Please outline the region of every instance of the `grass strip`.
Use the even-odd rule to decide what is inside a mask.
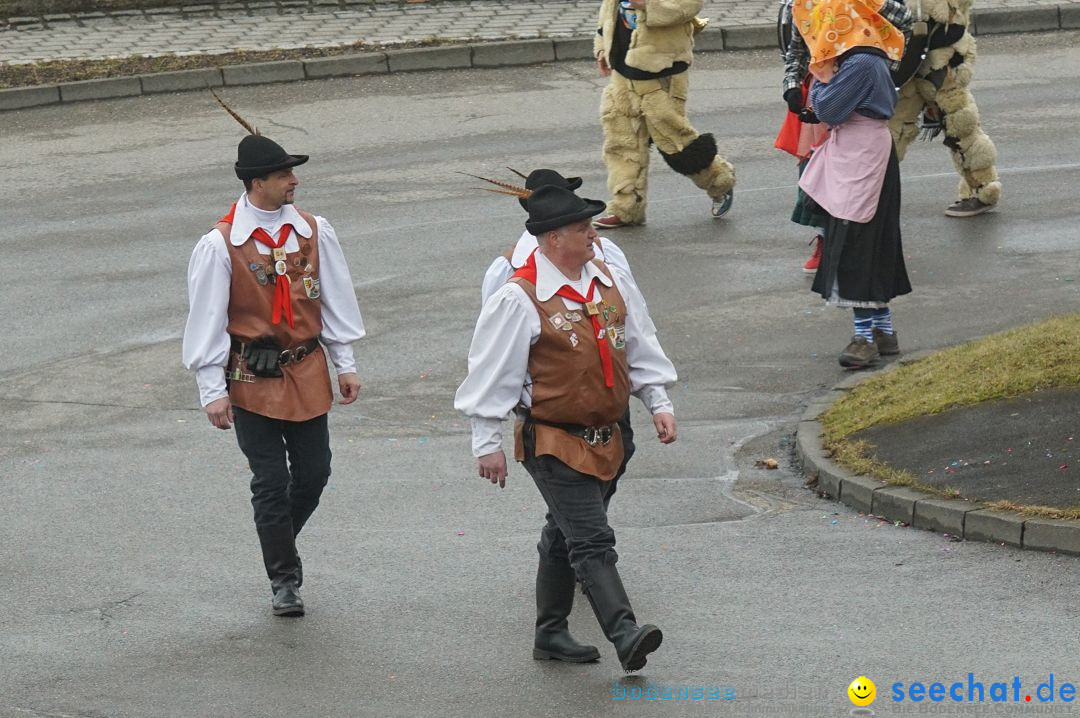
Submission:
[[[897,423],[913,418],[988,401],[1010,398],[1037,391],[1080,385],[1080,314],[1071,314],[996,334],[939,352],[919,361],[889,371],[861,383],[822,415],[823,445],[837,463],[857,473],[871,475],[892,485],[907,486],[949,498],[963,498],[957,491],[924,484],[909,472],[896,469],[871,457],[872,446],[864,441],[851,441],[848,437],[870,427]],[[1016,511],[1025,515],[1049,518],[1080,519],[1080,509],[1033,506],[998,501],[982,503],[987,508]]]

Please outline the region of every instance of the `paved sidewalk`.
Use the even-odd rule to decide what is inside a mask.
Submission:
[[[242,2],[144,10],[51,15],[37,18],[12,18],[0,28],[0,63],[22,64],[55,59],[101,59],[136,55],[155,56],[166,55],[216,54],[231,51],[345,46],[360,42],[380,46],[435,39],[446,42],[530,38],[561,38],[593,34],[598,0],[486,0],[396,3],[353,0],[280,0],[276,2]],[[775,23],[776,0],[707,0],[702,14],[723,27]],[[980,0],[977,8],[988,9],[1047,6],[1041,0]],[[1080,5],[1080,0],[1053,0],[1054,5]]]

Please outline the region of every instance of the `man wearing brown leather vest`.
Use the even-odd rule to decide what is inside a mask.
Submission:
[[[251,484],[254,518],[272,591],[272,612],[280,616],[303,616],[305,608],[299,592],[304,577],[295,539],[317,506],[329,476],[331,456],[326,418],[333,400],[326,355],[336,368],[342,405],[354,402],[360,387],[351,344],[365,335],[348,267],[334,230],[327,220],[295,208],[292,200],[298,181],[292,168],[307,161],[307,155],[291,155],[270,139],[253,133],[240,141],[235,171],[246,189],[222,220],[199,241],[191,257],[188,273],[190,311],[184,335],[183,363],[197,373],[201,402],[212,425],[222,430],[235,426],[238,443],[253,473]]]
[[[533,654],[535,658],[587,663],[600,657],[596,648],[577,643],[568,631],[576,575],[624,669],[639,670],[663,639],[656,626],[638,625],[616,567],[615,535],[607,521],[607,508],[623,466],[624,450],[618,423],[633,393],[650,409],[659,440],[666,444],[676,440],[676,421],[665,389],[676,381],[676,372],[659,344],[643,297],[624,272],[593,260],[596,234],[589,221],[604,210],[604,203],[580,198],[567,188],[547,185],[536,190],[527,201],[527,230],[539,240],[539,251],[486,301],[476,326],[469,357],[469,373],[457,392],[454,406],[472,419],[473,450],[481,476],[504,487],[508,470],[501,444],[501,421],[517,406],[519,420],[515,428],[515,456],[533,478],[548,507],[547,522],[541,531],[536,589],[537,615]]]

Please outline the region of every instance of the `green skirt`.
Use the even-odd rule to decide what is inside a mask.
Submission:
[[[811,201],[801,188],[797,188],[797,201],[791,216],[791,221],[800,225],[818,228],[824,228],[828,221],[828,215],[822,212],[815,202]],[[798,168],[800,179],[810,157],[799,162]]]

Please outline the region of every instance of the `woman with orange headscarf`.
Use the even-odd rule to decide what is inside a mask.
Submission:
[[[829,126],[829,137],[811,157],[799,185],[828,216],[821,262],[812,288],[834,306],[854,309],[854,336],[839,358],[841,366],[861,369],[876,363],[881,355],[900,353],[888,303],[895,297],[911,291],[903,259],[899,221],[900,188],[898,161],[887,123],[896,105],[896,91],[889,72],[889,62],[903,56],[905,36],[878,13],[884,0],[795,0],[792,11],[795,28],[802,36],[811,54],[810,71],[814,77],[808,102],[817,118]]]

